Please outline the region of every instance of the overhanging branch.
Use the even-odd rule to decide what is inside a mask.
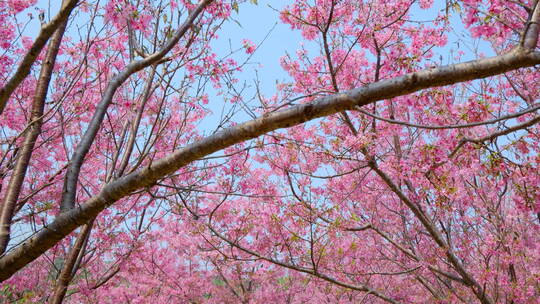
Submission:
[[[126,197],[135,190],[152,185],[158,180],[199,159],[233,145],[259,136],[278,129],[291,127],[311,120],[369,104],[378,101],[408,94],[424,89],[447,85],[501,74],[509,71],[540,64],[540,53],[521,48],[517,48],[504,55],[421,71],[378,82],[346,92],[320,98],[310,103],[299,105],[283,110],[267,114],[255,119],[224,130],[178,150],[163,158],[153,162],[151,166],[138,170],[104,186],[100,193],[88,200],[79,207],[60,215],[51,223],[25,242],[0,258],[0,281],[6,280],[23,267],[38,257],[77,228],[96,216],[103,210],[122,198]]]
[[[15,73],[0,90],[0,113],[1,115],[10,96],[20,84],[28,75],[33,64],[49,39],[60,25],[68,18],[78,2],[78,0],[65,0],[58,14],[47,24],[43,25],[37,37],[21,61]]]

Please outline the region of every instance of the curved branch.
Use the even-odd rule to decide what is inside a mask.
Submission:
[[[370,162],[370,166],[387,185],[412,212],[421,223],[438,246],[444,251],[448,261],[452,264],[463,280],[462,281],[465,285],[469,286],[472,291],[482,304],[492,304],[493,302],[485,293],[485,291],[475,278],[468,272],[449,244],[444,239],[429,217],[421,210],[417,204],[409,199],[392,180],[387,174],[380,169],[374,161]]]
[[[423,89],[446,85],[492,76],[521,68],[540,64],[540,53],[527,51],[521,48],[517,48],[510,52],[499,56],[421,71],[390,79],[384,80],[346,92],[320,98],[315,101],[264,115],[256,119],[228,128],[180,149],[163,158],[154,161],[151,165],[124,176],[104,186],[100,192],[78,207],[60,215],[51,223],[25,242],[0,258],[0,281],[7,279],[20,269],[38,257],[77,228],[117,201],[142,188],[151,186],[159,180],[194,161],[230,146],[259,136],[278,129],[298,125],[304,122],[370,104],[376,101],[387,99],[415,92]]]
[[[174,35],[160,50],[145,58],[128,64],[125,69],[113,78],[109,83],[103,95],[102,99],[98,105],[89,125],[75,151],[70,162],[64,182],[62,197],[60,208],[62,212],[72,209],[75,205],[76,190],[79,174],[85,157],[89,151],[101,126],[102,122],[115,94],[117,89],[133,74],[153,64],[160,62],[164,57],[178,42],[193,25],[196,19],[213,0],[202,0],[199,4],[190,14],[185,22],[179,28]]]
[[[23,58],[16,72],[2,88],[0,88],[0,115],[3,111],[10,96],[20,84],[28,75],[33,64],[49,39],[58,28],[66,21],[78,2],[78,0],[68,0],[63,2],[63,4],[58,14],[47,24],[43,26],[33,44]]]
[[[373,114],[361,109],[362,108],[357,108],[357,111],[361,112],[361,113],[376,119],[392,124],[407,126],[415,128],[424,129],[434,130],[443,129],[452,129],[467,128],[484,125],[493,124],[505,120],[518,117],[523,115],[537,111],[540,109],[540,104],[536,104],[535,106],[526,110],[511,114],[507,115],[494,119],[485,121],[463,124],[455,124],[451,125],[437,126],[423,125],[389,119]]]
[[[480,138],[464,138],[460,140],[458,144],[454,149],[449,155],[448,158],[452,158],[466,143],[477,143],[477,144],[496,139],[498,137],[502,136],[507,135],[513,132],[528,128],[540,122],[540,115],[530,120],[507,129],[496,132]]]
[[[243,247],[227,238],[219,233],[209,225],[206,225],[216,236],[224,241],[230,245],[238,249],[256,257],[260,259],[276,265],[290,269],[296,271],[308,274],[344,288],[365,292],[381,299],[389,303],[397,304],[401,303],[384,295],[364,285],[353,285],[343,282],[337,280],[326,275],[322,274],[317,271],[313,269],[304,268],[296,266],[269,258],[261,255],[249,249]]]
[[[523,47],[530,50],[534,50],[537,46],[538,41],[538,37],[540,30],[540,1],[535,1],[534,8],[531,15],[530,19],[527,24],[524,34],[522,43]]]

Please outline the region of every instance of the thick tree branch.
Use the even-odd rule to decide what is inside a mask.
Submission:
[[[104,186],[100,193],[89,199],[79,207],[66,212],[57,217],[53,222],[24,243],[0,258],[0,280],[4,280],[38,257],[78,227],[96,216],[104,209],[138,189],[152,185],[157,181],[194,161],[230,146],[259,136],[278,129],[294,126],[307,121],[363,106],[374,102],[407,94],[424,89],[492,76],[521,68],[540,64],[540,53],[525,50],[521,48],[517,48],[509,53],[495,57],[421,71],[378,82],[346,92],[320,98],[310,103],[267,114],[255,119],[224,130],[180,149],[164,158],[154,161],[151,165],[120,178]]]
[[[534,50],[537,46],[538,41],[538,37],[540,30],[540,5],[539,1],[535,1],[535,5],[533,10],[529,21],[526,25],[526,29],[524,33],[522,44],[525,49]]]
[[[195,21],[204,10],[214,0],[202,0],[199,4],[190,14],[187,19],[178,29],[172,38],[158,51],[141,60],[136,61],[127,65],[124,70],[117,75],[110,81],[96,110],[89,125],[75,151],[71,159],[64,182],[61,204],[60,205],[61,213],[73,208],[75,204],[76,190],[79,174],[85,157],[89,151],[93,143],[100,128],[108,108],[112,101],[117,89],[133,74],[151,65],[159,62],[178,42],[193,25]]]
[[[93,220],[92,220],[83,227],[75,243],[69,252],[64,263],[63,267],[55,287],[54,295],[50,301],[51,304],[61,304],[66,294],[69,284],[73,277],[75,273],[76,268],[76,262],[81,252],[84,252],[83,248],[89,237],[91,230],[93,226]]]
[[[60,46],[67,24],[67,20],[63,19],[51,40],[43,63],[41,69],[32,103],[32,107],[27,128],[26,128],[24,141],[22,144],[21,151],[17,158],[14,170],[12,174],[4,197],[2,201],[0,220],[0,253],[4,253],[10,240],[11,228],[13,218],[18,209],[21,209],[25,202],[18,202],[18,201],[29,164],[37,139],[41,132],[41,128],[43,123],[43,116],[46,98],[53,71]]]
[[[63,4],[58,14],[48,23],[42,27],[39,34],[30,48],[23,58],[16,72],[15,73],[0,90],[0,115],[3,111],[10,96],[20,84],[28,75],[33,64],[49,39],[58,28],[66,21],[78,2],[78,0],[68,0],[63,2]]]
[[[537,116],[532,119],[520,124],[479,138],[464,138],[460,140],[458,144],[454,149],[449,155],[448,158],[453,158],[460,149],[467,143],[474,143],[479,144],[487,141],[491,141],[501,136],[507,135],[514,132],[525,129],[534,125],[540,122],[540,116]]]

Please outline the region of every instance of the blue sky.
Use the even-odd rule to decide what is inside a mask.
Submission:
[[[234,49],[242,46],[242,39],[248,39],[257,44],[261,44],[242,71],[235,75],[239,80],[238,88],[245,83],[248,87],[243,95],[248,99],[255,95],[254,83],[256,79],[259,81],[261,93],[266,97],[274,95],[276,91],[276,82],[286,82],[291,80],[280,65],[280,58],[287,53],[294,54],[301,44],[302,38],[298,30],[292,31],[289,26],[280,22],[279,17],[279,11],[294,0],[260,0],[256,1],[247,1],[239,5],[239,13],[233,13],[231,20],[227,21],[218,32],[219,38],[213,42],[213,50],[220,56],[225,56],[229,53],[231,46]],[[459,48],[464,50],[468,54],[461,59],[466,60],[474,59],[474,53],[466,49],[465,43],[472,45],[470,37],[461,36],[466,32],[457,15],[451,20],[455,27],[455,33],[449,35],[449,42],[447,46],[434,50],[435,54],[434,58],[437,62],[440,55],[443,59],[443,64],[452,63],[452,52]],[[415,20],[432,20],[445,5],[445,0],[436,0],[433,9],[425,10],[413,6],[411,14]],[[217,115],[222,111],[223,97],[216,95],[217,91],[209,86],[208,91],[210,99],[209,109]],[[57,12],[60,1],[44,0],[39,0],[37,6],[53,15]],[[212,116],[203,121],[199,127],[210,133],[218,125],[216,116]],[[250,117],[241,111],[232,119],[237,122],[247,121]],[[30,33],[39,29],[39,21],[35,18],[30,23],[28,29]],[[242,50],[233,56],[239,63],[248,56]],[[313,54],[317,54],[315,43],[306,43],[305,47]],[[484,45],[481,50],[490,55],[489,48]],[[459,46],[455,41],[460,41]],[[33,12],[36,17],[37,12]]]
[[[285,80],[289,77],[280,66],[279,59],[287,53],[293,54],[299,48],[302,38],[299,31],[291,31],[289,26],[280,22],[278,11],[288,4],[294,2],[290,0],[259,0],[257,1],[247,1],[239,5],[239,12],[232,15],[232,20],[225,23],[218,33],[220,38],[213,42],[214,50],[220,55],[227,55],[231,45],[235,47],[242,46],[241,39],[248,39],[257,44],[263,42],[254,55],[250,58],[249,63],[242,72],[236,75],[240,81],[253,84],[256,77],[255,69],[260,83],[262,92],[267,96],[274,95],[276,80]],[[437,0],[431,10],[422,10],[414,5],[412,13],[415,20],[429,20],[434,18],[439,10],[445,7],[445,1]],[[36,6],[53,15],[57,12],[61,1],[39,0]],[[457,45],[451,42],[460,39],[457,35],[449,38],[450,43],[446,47],[436,51],[438,59],[439,54],[443,55],[444,63],[449,63],[447,59],[451,49],[456,49]],[[28,28],[29,36],[36,36],[32,32],[38,33],[39,21],[34,17]],[[456,26],[456,33],[461,34],[465,31],[458,17],[452,21]],[[465,60],[474,59],[474,55],[470,57],[464,57]],[[489,53],[488,48],[481,48]],[[35,17],[37,16],[37,12],[32,12]],[[464,48],[464,42],[459,46]],[[470,40],[465,37],[464,41]],[[242,57],[240,56],[238,62]]]
[[[279,18],[279,14],[275,9],[279,10],[292,1],[280,0],[281,1],[259,0],[257,5],[249,3],[250,2],[239,5],[239,13],[233,13],[233,19],[238,22],[231,21],[226,23],[219,33],[221,39],[215,40],[216,50],[223,48],[228,49],[229,39],[233,46],[241,45],[241,39],[248,39],[252,41],[256,44],[263,43],[250,60],[251,64],[245,68],[241,78],[247,81],[255,78],[254,69],[258,69],[262,87],[265,93],[272,94],[275,89],[275,79],[282,79],[287,77],[279,63],[279,59],[287,52],[294,52],[299,46],[302,39],[299,31],[291,31],[289,26],[280,22]]]
[[[240,5],[238,13],[233,13],[232,17],[233,21],[226,22],[219,32],[219,38],[213,42],[214,50],[219,54],[225,55],[232,46],[241,46],[242,39],[247,38],[257,44],[262,43],[242,72],[235,75],[240,79],[240,83],[254,84],[254,79],[258,78],[261,90],[265,97],[270,97],[276,93],[276,81],[284,82],[291,80],[280,65],[280,58],[287,53],[294,55],[299,48],[303,40],[299,30],[292,31],[289,26],[280,22],[279,11],[294,0],[259,0],[257,6],[249,1]],[[472,60],[477,56],[466,47],[475,47],[471,40],[458,15],[454,14],[451,22],[455,25],[454,32],[448,34],[448,43],[445,47],[434,49],[434,59],[437,63],[441,55],[443,64],[455,63],[452,57],[456,54],[457,49],[463,49],[466,54],[461,60]],[[439,11],[445,9],[446,1],[436,0],[432,8],[427,10],[420,9],[417,5],[413,5],[411,13],[412,19],[426,21],[433,20],[437,15]],[[210,104],[212,111],[219,112],[223,104],[220,96],[213,95],[210,88]],[[318,48],[314,42],[309,43],[304,40],[305,46],[313,56],[319,53]],[[236,115],[234,120],[238,122],[248,120],[249,116],[240,114]],[[204,121],[204,129],[213,126],[212,117]],[[481,48],[487,55],[492,54],[489,47],[483,44]],[[253,95],[251,87],[244,96],[249,97]]]

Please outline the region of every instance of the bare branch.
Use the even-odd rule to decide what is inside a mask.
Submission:
[[[52,304],[61,304],[64,298],[69,284],[74,274],[74,270],[76,269],[76,262],[80,254],[84,251],[83,248],[89,237],[93,224],[93,220],[92,220],[83,227],[74,245],[71,249],[65,261],[57,283],[55,289],[54,295],[50,302]]]

